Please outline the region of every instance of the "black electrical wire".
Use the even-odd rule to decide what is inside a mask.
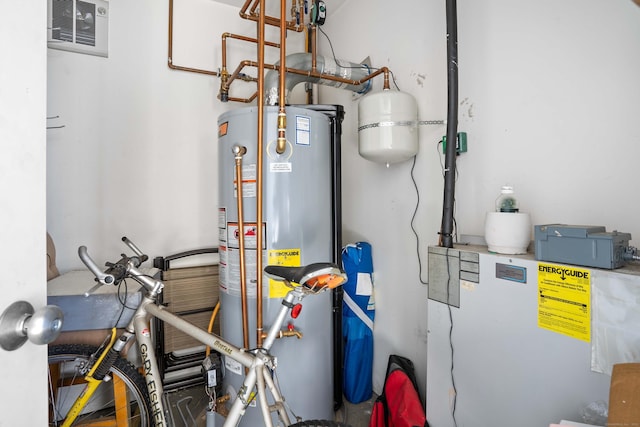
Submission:
[[[413,157],[413,161],[412,166],[410,172],[411,179],[413,183],[416,193],[417,199],[416,204],[410,223],[411,228],[416,238],[416,250],[419,269],[419,281],[423,284],[428,285],[428,283],[422,279],[422,262],[420,252],[420,240],[419,235],[416,230],[414,226],[414,221],[419,207],[420,199],[419,189],[416,182],[414,175],[414,167],[415,169],[417,155]]]
[[[450,322],[449,337],[451,360],[450,374],[453,392],[452,411],[452,416],[455,427],[457,427],[457,422],[455,414],[456,413],[457,395],[457,389],[455,384],[454,369],[454,357],[453,334],[453,330],[454,326],[451,306],[449,302],[450,292],[450,285],[451,279],[449,263],[449,252],[450,248],[446,248],[447,279],[447,304]]]
[[[125,278],[118,285],[117,294],[117,298],[122,307],[115,323],[114,327],[117,327],[121,319],[126,308],[135,309],[127,306],[126,303],[128,295],[128,286]],[[124,298],[121,294],[121,289],[123,284],[125,289]]]
[[[125,308],[133,311],[137,309],[137,307],[129,306],[127,305],[128,293],[128,284],[126,278],[118,284],[117,294],[117,298],[122,308],[116,321],[114,326],[117,326],[121,319],[124,313]],[[146,275],[140,275],[146,277],[152,278],[154,277],[144,274]],[[124,296],[121,289],[124,284]],[[139,277],[141,276],[136,276]]]

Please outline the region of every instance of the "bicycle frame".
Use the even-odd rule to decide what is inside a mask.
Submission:
[[[292,288],[285,297],[281,307],[263,342],[263,348],[252,351],[240,348],[218,336],[208,332],[190,323],[157,304],[157,296],[161,293],[164,283],[145,275],[134,267],[129,265],[129,275],[144,287],[146,293],[126,329],[117,340],[112,337],[111,342],[98,358],[97,366],[112,348],[120,352],[131,338],[136,338],[144,370],[145,379],[152,407],[152,413],[157,427],[169,426],[163,399],[163,387],[150,332],[150,320],[152,316],[157,318],[215,350],[239,363],[247,369],[244,381],[224,423],[224,427],[237,426],[248,405],[257,396],[266,427],[273,427],[271,412],[277,411],[282,422],[288,426],[291,422],[285,408],[283,397],[271,376],[271,370],[275,369],[275,360],[268,352],[278,335],[288,313],[296,300],[300,300],[307,295],[300,287]],[[89,381],[88,390],[78,398],[72,407],[63,426],[71,425],[101,381],[93,378],[94,367],[85,378]],[[266,394],[267,388],[272,395],[274,403],[269,405]]]

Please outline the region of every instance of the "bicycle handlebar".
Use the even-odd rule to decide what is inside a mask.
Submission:
[[[126,236],[121,239],[125,244],[135,252],[136,256],[129,257],[125,254],[121,254],[121,258],[117,263],[106,262],[107,268],[103,271],[90,256],[85,246],[80,246],[78,252],[80,259],[94,275],[97,281],[104,285],[111,284],[116,285],[126,277],[131,267],[137,268],[148,259],[147,255],[143,254],[141,250],[130,240]]]

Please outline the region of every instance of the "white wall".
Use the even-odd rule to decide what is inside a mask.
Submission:
[[[630,232],[637,246],[640,241],[640,225],[635,218],[640,202],[633,190],[640,151],[639,103],[640,85],[636,72],[640,66],[640,8],[629,0],[544,2],[512,2],[495,0],[484,4],[466,1],[459,3],[460,29],[461,114],[459,127],[469,133],[469,156],[460,156],[457,204],[460,232],[467,234],[482,234],[484,217],[478,214],[491,208],[500,186],[507,181],[514,184],[524,211],[529,211],[535,224],[555,223],[603,225],[609,229]]]
[[[640,65],[640,9],[629,0],[516,2],[505,0],[475,1],[459,0],[458,5],[459,73],[460,77],[459,130],[468,132],[469,152],[457,158],[456,213],[457,234],[483,235],[485,211],[491,210],[501,184],[513,183],[524,211],[531,213],[534,224],[550,223],[591,224],[628,232],[640,240],[640,226],[634,220],[640,204],[634,190],[639,153],[640,82],[636,76]],[[357,105],[348,94],[324,89],[321,103],[342,102],[346,107],[344,158],[344,222],[346,238],[369,240],[373,246],[377,307],[375,335],[374,389],[381,388],[388,355],[396,352],[414,360],[423,390],[426,373],[426,287],[420,284],[415,239],[408,226],[417,200],[409,174],[410,162],[388,168],[361,159],[357,153]],[[374,67],[387,66],[393,71],[400,89],[418,98],[420,120],[445,119],[447,102],[445,1],[413,0],[391,8],[388,2],[380,0],[366,3],[348,1],[341,5],[328,4],[331,15],[324,28],[332,40],[337,57],[356,61],[370,55]],[[420,148],[414,173],[420,189],[420,205],[415,223],[420,239],[424,281],[426,277],[426,245],[437,243],[442,207],[441,159],[435,147],[445,128],[420,127]],[[321,54],[331,55],[327,42],[320,36]]]
[[[2,151],[0,158],[0,264],[2,271],[0,313],[17,300],[28,301],[36,310],[46,304],[45,168],[45,134],[46,64],[45,27],[46,7],[44,2],[12,2],[3,6],[3,11],[0,15],[0,37],[3,41],[3,64],[0,68],[0,144]],[[3,409],[0,413],[0,426],[5,427],[24,425],[46,426],[47,412],[46,346],[39,346],[26,342],[21,348],[10,352],[0,348],[0,397]]]

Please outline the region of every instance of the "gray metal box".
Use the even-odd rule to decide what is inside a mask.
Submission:
[[[116,326],[121,328],[126,326],[135,311],[124,307],[118,298],[125,299],[124,284],[119,298],[116,286],[106,285],[101,287],[94,293],[87,297],[83,294],[96,284],[93,274],[87,270],[73,270],[51,280],[47,283],[48,297],[48,304],[58,305],[64,313],[64,319],[62,331],[70,331],[108,329]],[[129,280],[126,298],[126,306],[134,308],[138,306],[142,297],[140,290],[141,286],[133,280]]]
[[[606,232],[605,227],[599,226],[585,226],[557,224],[535,225],[535,256],[537,260],[600,268],[612,269],[622,267],[624,263],[624,254],[631,237],[630,233],[616,232]]]

